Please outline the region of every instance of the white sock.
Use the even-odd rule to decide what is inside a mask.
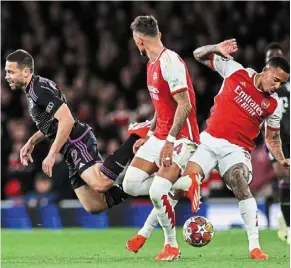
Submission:
[[[192,184],[192,180],[189,175],[181,177],[180,177],[173,186],[173,189],[179,189],[184,191],[188,191],[188,190]]]
[[[159,222],[157,216],[156,210],[154,207],[148,216],[143,226],[139,231],[138,234],[143,236],[147,238],[149,238],[154,229]],[[179,201],[170,198],[170,200],[172,204],[173,208],[175,207],[178,202]]]
[[[249,251],[253,250],[255,248],[260,248],[259,239],[259,231],[257,219],[257,204],[255,198],[251,198],[239,202],[239,205],[240,213],[245,223],[245,227],[246,229],[249,242]]]
[[[168,194],[172,187],[172,183],[166,179],[159,176],[155,176],[155,177],[149,192],[150,193],[150,197],[156,210],[157,215],[159,223],[163,229],[165,237],[165,244],[169,244],[173,247],[178,247],[176,238],[175,217],[175,213]]]

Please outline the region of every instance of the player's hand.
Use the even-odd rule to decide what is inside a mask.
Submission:
[[[170,167],[172,164],[172,159],[173,153],[174,143],[167,141],[166,141],[164,146],[163,147],[160,152],[160,158],[159,160],[160,166],[166,167]]]
[[[31,162],[32,164],[33,160],[31,154],[33,152],[34,148],[34,145],[29,139],[26,144],[21,148],[20,153],[20,158],[22,165],[27,166],[28,166],[29,162]]]
[[[141,138],[135,142],[134,146],[133,147],[133,153],[136,154],[138,150],[149,138],[149,136],[144,137],[146,138]]]
[[[51,154],[49,153],[47,157],[44,160],[42,164],[42,169],[44,173],[50,177],[52,177],[52,169],[56,160],[56,156],[55,154]]]
[[[288,169],[289,171],[290,169],[290,159],[284,159],[284,160],[280,162],[282,166]]]
[[[230,55],[238,51],[238,47],[237,44],[236,39],[230,39],[222,42],[217,45],[218,51],[219,52],[225,57],[229,59],[233,59],[234,58]]]

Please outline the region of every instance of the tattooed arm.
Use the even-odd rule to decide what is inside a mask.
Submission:
[[[213,54],[218,54],[228,59],[234,59],[229,55],[239,50],[238,49],[237,44],[235,39],[230,39],[217,44],[212,45],[208,45],[197,48],[193,53],[194,58],[201,63],[211,68],[213,68],[212,60],[213,58]]]
[[[268,149],[275,159],[280,163],[285,160],[285,158],[282,149],[282,144],[280,136],[280,130],[274,130],[268,127],[266,127],[265,134],[265,142]]]
[[[173,95],[174,100],[176,101],[178,105],[177,104],[176,112],[175,112],[173,124],[169,133],[169,135],[170,135],[176,138],[183,126],[192,108],[188,92],[188,90],[185,90],[180,92]]]

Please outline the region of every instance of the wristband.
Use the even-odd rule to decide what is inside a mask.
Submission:
[[[171,143],[174,143],[176,140],[177,139],[173,136],[169,135],[167,137],[167,141]]]

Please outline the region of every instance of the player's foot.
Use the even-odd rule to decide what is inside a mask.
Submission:
[[[137,253],[144,244],[146,242],[146,238],[144,236],[140,235],[136,235],[130,239],[126,244],[126,248],[130,251],[135,252],[133,253]]]
[[[279,239],[283,241],[286,241],[287,237],[287,227],[285,221],[285,220],[282,213],[281,213],[277,216],[276,220],[277,220],[278,231],[277,234]]]
[[[172,261],[177,259],[180,258],[181,253],[179,249],[179,248],[172,247],[168,244],[166,245],[165,245],[163,249],[158,255],[155,259],[157,261]]]
[[[251,260],[252,259],[263,260],[268,259],[268,255],[265,254],[261,249],[257,248],[253,249],[250,253]]]
[[[200,199],[200,183],[201,185],[200,175],[198,174],[190,174],[189,177],[191,178],[192,182],[191,186],[190,187],[186,193],[185,191],[185,195],[191,202],[191,208],[193,213],[196,213],[199,209],[199,205],[201,204]]]

